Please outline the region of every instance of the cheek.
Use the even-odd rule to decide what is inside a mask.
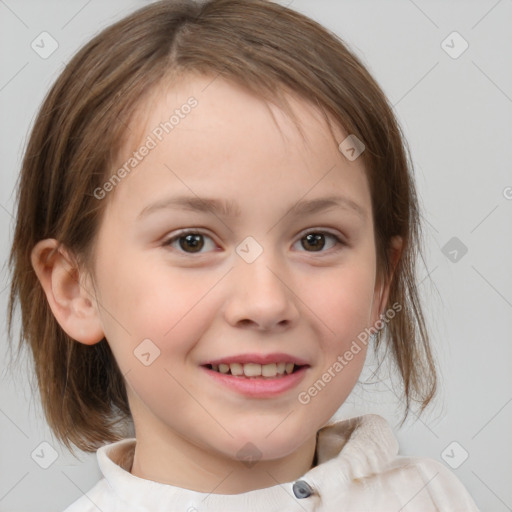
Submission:
[[[329,343],[341,349],[340,343],[356,337],[363,330],[370,325],[372,304],[375,284],[370,267],[361,264],[342,267],[338,272],[326,273],[325,277],[313,288],[314,292],[306,295],[313,311],[321,320],[327,334],[325,338]]]
[[[149,339],[156,345],[163,355],[170,354],[187,353],[201,336],[202,330],[209,325],[216,310],[211,304],[212,292],[222,275],[215,275],[168,267],[164,265],[149,265],[143,259],[127,257],[113,265],[104,264],[98,276],[101,283],[101,298],[102,314],[105,334],[120,364],[129,367],[133,357],[133,352],[143,340]]]
[[[364,365],[369,337],[365,330],[371,326],[371,310],[375,284],[372,269],[373,260],[361,258],[356,262],[354,257],[353,263],[342,266],[337,271],[325,276],[319,283],[310,299],[315,308],[314,313],[322,320],[316,324],[320,330],[316,334],[319,341],[319,364],[311,379],[301,390],[302,394],[298,398],[300,403],[324,421],[328,420],[349,395],[357,381]]]
[[[121,372],[125,377],[131,392],[136,394],[142,402],[157,414],[165,418],[166,412],[178,409],[201,420],[204,411],[194,405],[189,393],[200,397],[201,390],[194,389],[193,382],[187,384],[187,393],[180,384],[193,361],[187,357],[201,339],[204,331],[210,325],[216,310],[212,303],[214,287],[222,276],[196,273],[163,265],[150,265],[141,260],[127,258],[115,266],[104,266],[102,296],[103,304],[108,312],[103,314],[105,334]],[[138,407],[137,400],[131,402],[131,406]]]

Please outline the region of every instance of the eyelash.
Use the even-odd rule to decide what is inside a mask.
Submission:
[[[176,241],[189,235],[201,235],[213,240],[211,236],[200,230],[188,229],[190,230],[184,230],[163,242],[161,246],[167,247],[171,246]],[[336,250],[340,250],[342,246],[347,246],[347,243],[345,242],[333,233],[321,230],[310,230],[303,233],[298,242],[310,234],[321,234],[334,239],[336,247],[330,248]],[[178,252],[184,255],[199,255],[204,254],[204,252],[192,253],[186,252],[177,248]],[[329,251],[331,249],[323,250],[317,251],[299,251],[301,252],[318,253],[323,254]]]

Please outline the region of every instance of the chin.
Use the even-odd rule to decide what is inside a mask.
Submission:
[[[287,457],[297,450],[304,443],[313,436],[316,432],[308,436],[304,434],[304,429],[298,429],[278,428],[272,432],[272,428],[261,429],[255,428],[248,431],[242,431],[236,432],[230,431],[234,438],[229,438],[229,444],[221,450],[224,455],[234,460],[275,460]]]

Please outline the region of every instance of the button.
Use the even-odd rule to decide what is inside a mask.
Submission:
[[[309,497],[313,494],[313,490],[310,485],[306,482],[302,480],[299,480],[293,484],[292,490],[296,498],[301,499]]]

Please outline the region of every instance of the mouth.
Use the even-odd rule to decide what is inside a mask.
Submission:
[[[287,354],[246,354],[207,362],[201,365],[208,376],[218,385],[240,394],[255,398],[269,398],[276,397],[296,388],[306,375],[307,369],[311,367],[306,361]]]
[[[299,365],[292,362],[280,361],[282,362],[263,364],[248,362],[250,363],[230,363],[210,364],[204,365],[204,367],[220,374],[243,378],[260,378],[267,379],[282,378],[298,371],[308,365]]]

